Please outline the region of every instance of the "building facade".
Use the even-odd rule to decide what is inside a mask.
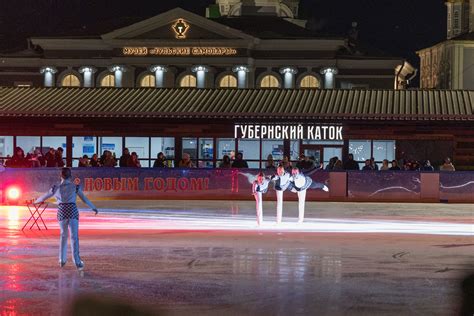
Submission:
[[[420,58],[420,84],[421,88],[432,89],[474,89],[474,0],[450,0],[446,2],[448,14],[447,15],[447,40],[428,48],[423,49],[417,52]]]

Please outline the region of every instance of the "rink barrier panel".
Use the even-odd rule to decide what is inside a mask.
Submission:
[[[72,170],[74,182],[80,184],[86,194],[93,200],[254,200],[251,191],[251,183],[260,170],[252,169],[205,169],[101,168],[76,168]],[[325,183],[330,189],[330,193],[312,189],[307,192],[307,201],[350,201],[373,202],[457,202],[474,203],[474,172],[423,172],[361,171],[339,172],[314,171],[308,174],[314,182]],[[48,191],[53,184],[59,183],[60,169],[52,168],[36,169],[7,169],[0,173],[1,203],[8,202],[3,191],[10,186],[18,186],[22,192],[21,200],[36,198]],[[265,196],[265,200],[277,200],[272,186]],[[297,200],[297,194],[285,191],[285,200]]]

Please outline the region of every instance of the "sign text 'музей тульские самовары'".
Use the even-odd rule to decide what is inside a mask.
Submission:
[[[327,140],[342,141],[343,137],[342,132],[344,128],[340,125],[302,124],[290,125],[292,124],[236,124],[234,127],[234,137],[238,139],[287,139],[296,140],[301,139],[312,140]]]

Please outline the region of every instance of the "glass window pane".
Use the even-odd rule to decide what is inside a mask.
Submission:
[[[197,80],[195,76],[193,75],[185,75],[180,81],[179,87],[189,88],[193,88],[197,86]]]
[[[35,149],[40,148],[40,137],[38,136],[18,136],[16,140],[17,146],[22,148],[24,150],[25,154],[34,152]],[[44,154],[48,151],[49,147],[45,148],[42,148],[46,150],[42,150],[43,154]]]
[[[228,155],[232,161],[235,157],[235,139],[230,139],[220,138],[218,139],[217,140],[217,145],[218,149],[217,154],[217,160],[222,160],[222,159],[224,155]]]
[[[93,154],[97,153],[96,150],[96,142],[97,138],[92,136],[79,136],[77,137],[73,137],[73,158],[80,158],[86,155],[90,158],[91,158]]]
[[[149,168],[150,166],[150,160],[146,159],[146,160],[139,159],[140,164],[142,168]]]
[[[243,154],[243,159],[246,160],[260,160],[260,141],[258,140],[239,140],[238,146],[239,152]]]
[[[300,152],[300,141],[298,140],[293,140],[291,141],[290,142],[290,160],[294,161],[298,161],[299,160]]]
[[[63,151],[62,157],[65,158],[67,157],[66,152],[66,137],[64,136],[55,136],[51,137],[43,137],[42,142],[43,140],[43,147],[48,149],[51,147],[55,149],[55,150],[60,147],[64,150]]]
[[[279,88],[279,80],[273,75],[266,75],[266,76],[262,78],[260,84],[260,88]]]
[[[214,164],[213,161],[205,161],[199,160],[198,163],[198,168],[214,168]]]
[[[371,158],[371,141],[369,140],[353,140],[349,141],[349,153],[352,153],[354,156],[354,160],[357,161],[361,161],[361,162]]]
[[[265,140],[263,141],[262,142],[262,160],[266,160],[268,159],[268,155],[272,155],[274,161],[279,161],[283,159],[284,146],[284,142],[281,140]]]
[[[260,169],[260,162],[251,161],[247,161],[248,167],[252,169]]]
[[[189,154],[192,160],[193,160],[197,158],[197,139],[195,138],[183,138],[182,143],[182,154],[187,153]]]
[[[118,158],[122,155],[122,137],[100,137],[99,140],[99,146],[100,150],[98,154],[100,158],[103,153],[106,150],[110,151],[113,155],[114,153],[117,159]]]
[[[79,78],[76,75],[72,74],[68,74],[70,75],[66,75],[62,80],[61,85],[64,87],[80,87],[80,82]]]
[[[324,167],[328,164],[330,159],[334,157],[338,157],[338,159],[342,161],[342,148],[336,148],[326,147],[323,149]]]
[[[395,150],[396,148],[395,141],[373,141],[373,153],[375,160],[376,161],[380,162],[386,159],[390,161],[394,160],[395,158]]]
[[[147,137],[126,137],[125,140],[125,147],[129,149],[130,154],[134,152],[137,153],[139,159],[149,159],[149,138]]]
[[[114,75],[107,75],[103,77],[100,84],[101,87],[114,87],[115,85],[115,79]]]
[[[8,155],[11,156],[13,155],[13,136],[0,136],[0,157],[7,157]]]
[[[199,141],[199,159],[209,160],[213,160],[214,153],[213,142],[213,138],[200,138]]]
[[[151,137],[151,157],[152,161],[151,165],[152,167],[159,153],[163,153],[166,158],[167,164],[170,168],[174,166],[175,151],[175,139],[172,137]]]
[[[318,78],[312,75],[308,75],[304,77],[303,77],[300,84],[300,88],[319,88],[320,86]]]
[[[219,83],[219,87],[224,88],[236,88],[237,86],[237,80],[235,76],[231,75],[226,75],[221,79]]]

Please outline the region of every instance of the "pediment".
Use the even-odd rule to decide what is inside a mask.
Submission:
[[[236,39],[255,40],[253,36],[246,34],[239,30],[234,29],[213,21],[180,8],[176,8],[159,15],[100,36],[105,40],[174,40],[178,41],[191,40],[213,40]]]

